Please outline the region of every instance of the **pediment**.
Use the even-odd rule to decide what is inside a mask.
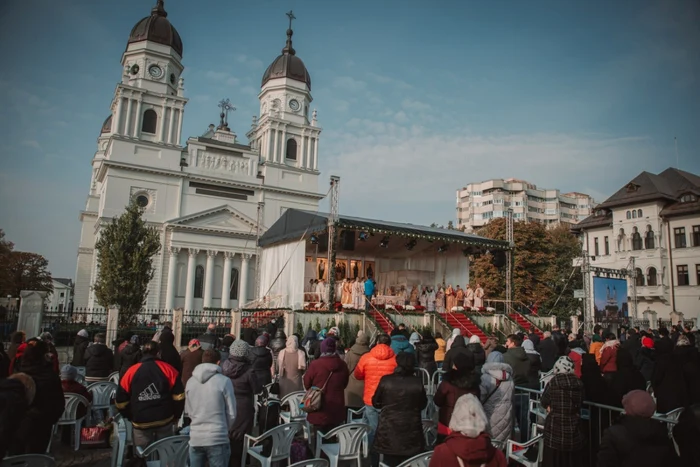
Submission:
[[[230,206],[226,205],[220,207],[192,214],[170,221],[169,224],[183,228],[237,232],[249,234],[255,233],[256,221]]]

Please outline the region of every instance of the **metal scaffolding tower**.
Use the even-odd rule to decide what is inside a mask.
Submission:
[[[329,276],[328,285],[328,298],[329,310],[335,301],[335,283],[336,253],[337,239],[336,226],[339,216],[339,187],[340,177],[331,175],[330,180],[331,189],[330,190],[330,210],[328,218],[328,233],[329,237],[328,244],[328,272]]]
[[[584,294],[583,303],[583,308],[584,330],[586,332],[592,333],[593,331],[595,319],[594,315],[594,311],[592,306],[590,258],[587,251],[583,249],[583,244],[582,247],[581,268]]]
[[[262,228],[264,209],[264,202],[258,202],[257,212],[256,229],[256,248],[255,271],[255,289],[254,296],[256,300],[260,299],[260,283],[261,261],[261,249],[259,245],[260,238],[262,233]]]
[[[505,294],[506,307],[512,307],[512,301],[513,297],[512,290],[513,262],[514,235],[513,216],[513,212],[512,208],[508,208],[505,213],[506,225],[506,239],[510,248],[506,253],[506,276],[505,280],[506,288]]]

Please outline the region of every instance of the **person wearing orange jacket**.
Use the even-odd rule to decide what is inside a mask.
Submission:
[[[390,348],[391,339],[387,334],[382,334],[377,337],[377,345],[371,350],[361,357],[354,371],[354,375],[357,380],[364,380],[364,387],[363,400],[365,404],[365,408],[363,416],[363,422],[371,427],[369,435],[369,444],[372,445],[378,424],[379,416],[379,410],[374,408],[372,399],[382,377],[393,373],[397,365],[394,351]]]

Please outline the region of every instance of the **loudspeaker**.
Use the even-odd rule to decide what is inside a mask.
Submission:
[[[354,251],[355,248],[356,232],[352,230],[344,230],[341,232],[340,243],[340,249],[346,251]]]
[[[492,252],[493,258],[492,263],[495,267],[500,268],[504,267],[506,264],[506,253],[503,251],[494,251],[496,252]]]

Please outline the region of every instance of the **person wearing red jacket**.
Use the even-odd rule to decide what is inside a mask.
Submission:
[[[387,334],[382,334],[377,337],[377,345],[371,350],[361,357],[354,371],[354,375],[357,380],[365,380],[363,399],[365,406],[363,417],[363,422],[371,427],[369,435],[369,445],[373,444],[374,436],[378,425],[379,411],[373,407],[372,399],[382,377],[393,373],[397,365],[394,351],[390,348],[391,339]]]
[[[620,346],[620,343],[612,332],[609,332],[605,337],[605,342],[600,351],[601,356],[600,361],[600,366],[601,372],[606,378],[610,379],[617,370],[616,359],[618,350]]]

